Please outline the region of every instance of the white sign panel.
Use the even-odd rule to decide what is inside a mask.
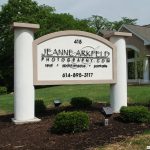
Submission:
[[[82,32],[78,35],[69,34],[66,32],[60,32],[60,36],[48,36],[34,43],[34,56],[35,54],[34,67],[36,68],[34,72],[35,83],[34,84],[38,85],[42,84],[47,85],[52,84],[50,85],[57,84],[75,84],[96,83],[113,83],[115,79],[114,68],[114,51],[113,47],[105,43],[105,39],[101,39],[103,38],[96,36],[96,39],[92,37],[83,35],[86,32]],[[62,33],[66,33],[63,36]],[[97,37],[100,39],[98,41]],[[43,42],[38,42],[41,41]]]

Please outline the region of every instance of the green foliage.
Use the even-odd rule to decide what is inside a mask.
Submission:
[[[143,106],[129,106],[127,107],[122,107],[120,111],[121,117],[125,122],[134,122],[139,123],[150,122],[150,112],[147,110],[149,109]]]
[[[95,33],[101,29],[112,29],[115,25],[111,22],[110,22],[106,19],[100,16],[94,16],[89,19],[89,20],[84,19],[84,20],[75,19],[72,15],[68,14],[56,14],[54,8],[49,6],[43,5],[38,5],[37,2],[30,0],[8,0],[8,3],[2,6],[2,8],[0,11],[0,63],[1,61],[0,70],[0,84],[6,86],[7,86],[8,91],[12,91],[13,87],[14,63],[14,39],[12,27],[13,22],[22,22],[35,23],[40,24],[40,29],[36,32],[35,37],[37,38],[46,34],[57,31],[64,30],[81,30]],[[119,24],[119,27],[121,23],[135,23],[134,19],[123,18],[123,22],[122,20]],[[118,28],[118,24],[117,27],[114,28]]]
[[[128,62],[128,78],[131,79],[143,79],[143,64],[145,57],[146,54],[144,53],[138,53],[133,50],[128,50],[128,58],[130,59],[134,58],[134,62]]]
[[[64,13],[65,14],[56,14],[54,13],[50,15],[49,16],[45,21],[46,21],[45,24],[39,24],[41,25],[41,29],[36,33],[37,37],[53,32],[65,30],[79,30],[91,32],[95,32],[88,26],[88,24],[86,20],[83,20],[75,19],[72,15]]]
[[[137,79],[143,79],[143,62],[144,58],[142,59],[141,57],[139,61],[136,61],[136,65],[137,73]]]
[[[110,22],[105,18],[104,18],[101,16],[93,15],[93,16],[89,18],[89,26],[95,29],[96,33],[99,33],[100,30],[110,30],[112,25],[111,22]]]
[[[0,85],[0,95],[7,94],[7,88],[2,86],[2,88]]]
[[[91,107],[92,103],[92,102],[89,98],[83,97],[75,97],[71,99],[71,102],[70,102],[73,107],[80,108],[86,108]]]
[[[89,118],[87,114],[83,112],[79,112],[76,111],[72,112],[62,112],[57,115],[55,119],[54,124],[52,128],[52,131],[56,133],[68,133],[81,132],[87,130],[89,127]]]
[[[120,27],[124,24],[131,24],[129,25],[133,24],[132,25],[136,24],[137,19],[131,19],[126,17],[122,17],[121,20],[112,22],[105,18],[101,16],[94,15],[88,19],[89,23],[88,23],[90,27],[94,29],[96,33],[100,35],[100,31],[103,30],[113,30],[118,31]]]
[[[118,31],[120,27],[124,24],[129,25],[135,25],[137,21],[138,20],[134,18],[134,19],[129,18],[125,17],[122,17],[120,21],[116,21],[112,22],[113,26],[113,30],[114,29]]]
[[[45,112],[46,111],[46,107],[43,100],[41,99],[37,99],[39,100],[35,100],[35,114],[40,114]]]
[[[11,27],[14,21],[15,22],[20,22],[35,23],[40,24],[40,29],[36,32],[35,37],[37,38],[46,34],[57,31],[64,30],[68,30],[75,29],[82,30],[86,31],[93,32],[93,31],[88,25],[86,20],[81,20],[75,19],[72,15],[68,14],[56,14],[54,13],[55,9],[49,6],[43,5],[38,5],[37,2],[30,0],[9,0],[7,4],[3,5],[1,10],[0,11],[0,63],[1,61],[0,70],[0,84],[6,86],[10,92],[13,88],[13,84],[14,56],[14,40],[13,31]]]
[[[149,134],[150,136],[150,129],[145,129],[147,130],[144,130],[143,134],[145,135]]]
[[[13,31],[11,27],[12,23],[16,21],[20,21],[21,22],[25,21],[26,22],[30,22],[34,23],[35,22],[35,18],[34,14],[38,11],[37,3],[36,2],[32,2],[32,0],[9,0],[8,3],[8,4],[3,5],[1,10],[0,13],[0,55],[0,60],[1,64],[0,68],[2,79],[3,85],[4,85],[8,87],[8,90],[12,90],[13,84],[13,71],[14,65],[13,67],[14,61],[13,59],[14,55],[14,48]]]

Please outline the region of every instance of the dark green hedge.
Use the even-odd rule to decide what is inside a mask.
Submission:
[[[92,103],[92,100],[88,99],[90,98],[82,97],[75,97],[71,99],[71,104],[73,107],[80,108],[86,108],[91,107]]]
[[[89,118],[87,114],[83,112],[73,111],[75,112],[62,112],[58,114],[57,115],[55,119],[54,124],[52,128],[52,131],[55,133],[69,133],[73,132],[72,133],[84,131],[88,129],[89,127]]]
[[[35,114],[40,114],[45,112],[46,111],[46,107],[43,100],[41,99],[37,99],[39,100],[35,100]]]
[[[143,106],[129,106],[127,107],[122,107],[120,111],[121,117],[125,122],[130,122],[143,123],[150,122],[150,112],[147,110],[149,109]]]
[[[7,94],[7,88],[3,86],[0,86],[0,95]]]

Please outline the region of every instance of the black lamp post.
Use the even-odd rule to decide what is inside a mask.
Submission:
[[[105,118],[104,121],[104,125],[107,126],[108,126],[109,122],[109,116],[110,118],[113,113],[113,111],[111,107],[102,107],[102,114],[103,114]]]

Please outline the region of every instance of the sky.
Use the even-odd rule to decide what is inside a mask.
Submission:
[[[138,20],[137,24],[141,25],[150,24],[150,0],[34,0],[36,1],[40,4],[45,4],[56,8],[56,13],[68,13],[72,14],[75,18],[83,19],[91,17],[93,15],[98,15],[108,19],[110,21],[117,21],[121,19],[121,17],[125,17],[132,18],[132,19],[137,18]],[[0,5],[7,3],[7,0],[0,0]]]

